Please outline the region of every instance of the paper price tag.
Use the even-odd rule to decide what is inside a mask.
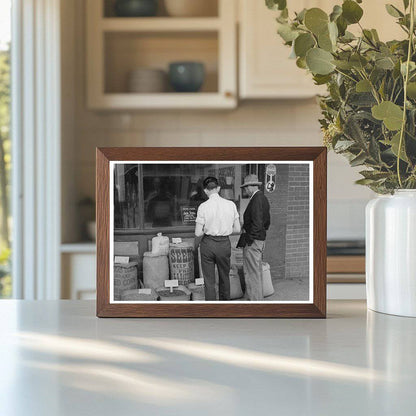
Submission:
[[[173,293],[173,288],[179,286],[179,281],[177,280],[165,280],[165,287],[169,288],[170,289],[170,293]]]
[[[149,288],[143,288],[138,290],[139,294],[150,295],[151,295],[151,289]]]
[[[115,256],[114,262],[120,264],[128,264],[130,259],[128,258],[130,257],[120,256]]]
[[[195,285],[201,286],[199,285],[204,285],[204,278],[199,278],[195,279]]]
[[[172,238],[172,242],[173,244],[177,244],[182,243],[182,238]]]

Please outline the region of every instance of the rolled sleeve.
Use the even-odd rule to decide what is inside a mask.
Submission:
[[[197,212],[196,223],[197,223],[201,225],[205,225],[206,220],[205,217],[204,209],[203,209],[202,205],[200,205]]]
[[[239,214],[237,210],[236,206],[233,202],[234,217],[234,221],[239,219]]]

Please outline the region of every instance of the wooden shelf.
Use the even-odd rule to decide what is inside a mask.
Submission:
[[[121,32],[125,31],[134,32],[161,32],[176,31],[180,32],[197,31],[218,31],[221,26],[221,20],[216,17],[194,18],[178,18],[166,17],[144,18],[119,18],[103,18],[98,21],[99,29],[106,31],[114,31]]]
[[[227,109],[235,108],[235,103],[232,96],[221,95],[216,93],[169,93],[147,94],[122,93],[116,94],[103,94],[90,101],[90,105],[95,108],[108,109],[200,109],[216,109],[220,108]]]
[[[331,274],[336,274],[338,273],[343,274],[365,274],[365,256],[327,256],[327,272]]]
[[[96,251],[96,242],[86,241],[85,242],[69,243],[62,243],[60,247],[61,254],[62,253],[70,254],[87,253],[95,253]]]
[[[87,104],[90,109],[105,110],[164,109],[231,109],[237,107],[237,71],[236,6],[234,1],[226,0],[218,0],[218,16],[212,17],[179,18],[175,17],[155,17],[137,18],[103,17],[103,0],[87,0],[87,46],[86,50],[87,76]],[[127,82],[130,72],[139,68],[161,69],[167,72],[170,63],[176,61],[193,61],[202,62],[205,66],[206,76],[201,91],[196,93],[180,93],[170,92],[171,86],[166,87],[167,92],[145,94],[129,93]]]

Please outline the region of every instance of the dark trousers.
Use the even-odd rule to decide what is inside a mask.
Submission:
[[[225,301],[230,300],[230,278],[229,280],[230,268],[231,246],[229,237],[216,237],[205,235],[200,244],[201,262],[202,271],[204,276],[205,292],[205,301],[216,301],[215,280],[215,265],[217,265],[219,280],[219,300]]]

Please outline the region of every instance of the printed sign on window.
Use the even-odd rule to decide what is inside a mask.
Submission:
[[[195,225],[197,214],[197,209],[196,207],[182,206],[181,208],[181,212],[182,224],[185,225]]]

